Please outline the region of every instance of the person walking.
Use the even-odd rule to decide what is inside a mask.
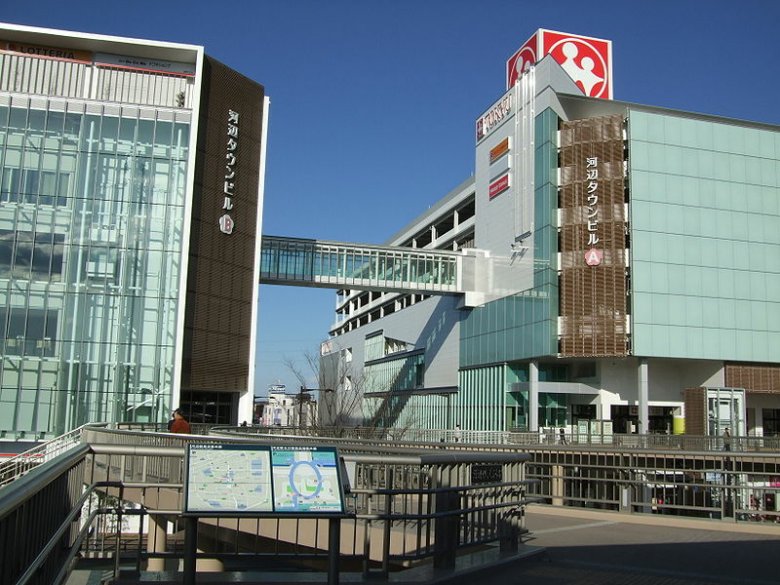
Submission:
[[[563,445],[567,444],[567,442],[564,428],[560,428],[559,431],[560,444],[564,444]]]
[[[174,418],[173,422],[170,428],[170,432],[174,433],[191,434],[191,428],[189,423],[185,417],[181,409],[177,409],[173,412]]]

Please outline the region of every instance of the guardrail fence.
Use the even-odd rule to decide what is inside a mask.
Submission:
[[[0,490],[0,549],[4,554],[0,585],[62,584],[77,553],[81,563],[100,563],[111,568],[107,578],[118,584],[136,579],[141,570],[177,571],[182,553],[182,459],[186,442],[259,440],[255,438],[200,437],[87,428],[81,430],[82,443],[59,457],[46,461]],[[527,482],[523,468],[530,456],[519,453],[452,452],[442,449],[388,449],[372,444],[357,445],[337,444],[347,466],[351,484],[348,499],[352,518],[342,521],[340,551],[344,569],[361,571],[365,577],[387,577],[389,573],[431,559],[436,567],[451,569],[459,552],[494,543],[507,551],[515,550],[524,525]],[[311,518],[202,518],[198,525],[199,569],[238,570],[260,562],[268,567],[327,569],[328,521]],[[264,437],[264,441],[296,444],[323,440],[311,438]],[[45,487],[50,484],[68,492],[69,498],[53,497]],[[32,551],[20,556],[18,550]]]

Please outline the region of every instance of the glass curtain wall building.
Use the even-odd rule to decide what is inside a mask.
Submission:
[[[230,106],[208,89],[209,78],[228,69],[204,56],[203,48],[0,25],[0,354],[0,433],[9,438],[38,438],[58,434],[90,421],[164,421],[176,405],[209,422],[238,420],[238,406],[249,387],[251,333],[241,347],[234,348],[231,364],[243,363],[243,382],[227,379],[225,386],[204,380],[198,373],[197,352],[208,353],[219,327],[207,326],[195,335],[198,320],[209,319],[213,294],[205,291],[217,276],[208,247],[211,238],[228,248],[236,241],[248,252],[238,273],[251,287],[227,300],[227,312],[252,312],[261,200],[259,184],[264,105],[262,88],[234,74],[250,94],[240,122],[229,120]],[[237,234],[221,232],[218,217],[226,213],[225,164],[220,164],[214,188],[207,184],[211,170],[204,157],[211,149],[224,160],[229,151],[231,126],[240,126],[244,159],[234,163],[235,174],[242,173],[242,195],[250,201],[236,216]],[[222,411],[209,410],[205,404],[222,404]],[[232,103],[237,112],[243,104],[240,99]]]
[[[160,389],[173,387],[176,326],[182,264],[170,251],[182,249],[190,115],[171,112],[166,116],[152,108],[46,102],[40,110],[31,99],[11,99],[0,105],[0,167],[2,171],[0,217],[0,278],[8,283],[0,293],[0,322],[4,323],[0,428],[30,427],[58,432],[89,421],[134,419],[133,411],[146,420],[157,418],[154,409],[168,410],[170,399],[156,394]]]

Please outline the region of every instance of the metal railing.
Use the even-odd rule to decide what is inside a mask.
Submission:
[[[269,427],[211,426],[208,432],[237,436],[253,435],[311,436],[370,441],[394,446],[399,441],[412,444],[432,444],[437,447],[442,442],[451,445],[459,443],[468,444],[470,449],[491,449],[494,444],[501,449],[505,447],[546,446],[567,445],[574,446],[639,449],[698,451],[723,451],[725,446],[721,436],[651,434],[593,433],[564,433],[565,443],[561,441],[559,430],[551,428],[535,432],[519,431],[493,431],[434,429],[392,429],[372,427],[289,427],[273,426]],[[742,452],[759,451],[780,452],[780,436],[765,437],[749,436],[731,437],[731,450]]]
[[[106,426],[93,424],[80,427],[44,443],[37,444],[29,450],[4,460],[0,460],[0,487],[10,483],[47,461],[51,460],[82,443],[82,431],[87,427]]]
[[[77,526],[74,513],[80,510],[79,502],[83,489],[83,472],[88,446],[79,445],[29,471],[11,485],[0,490],[0,579],[0,585],[23,584],[50,585],[61,581],[63,567],[67,566],[75,544]]]
[[[528,495],[541,503],[552,505],[596,508],[631,513],[653,513],[744,522],[780,523],[780,437],[732,437],[726,450],[722,437],[679,435],[637,435],[633,434],[565,435],[565,443],[552,431],[539,433],[438,430],[434,429],[405,431],[397,436],[384,430],[363,428],[347,429],[336,430],[341,442],[400,448],[408,444],[419,448],[440,449],[443,442],[448,450],[466,450],[470,452],[527,452],[532,458],[526,469],[527,477],[538,481],[530,486]],[[211,432],[232,435],[269,432],[288,436],[296,432],[314,435],[328,430],[314,429],[215,427]]]
[[[528,477],[538,479],[528,494],[542,502],[558,506],[585,507],[633,513],[651,513],[734,521],[758,521],[766,523],[780,523],[780,453],[761,451],[686,451],[645,449],[560,447],[546,448],[540,446],[528,450],[534,459],[527,469]]]
[[[83,444],[59,457],[43,463],[0,491],[0,548],[4,569],[0,577],[0,584],[61,583],[76,552],[83,558],[110,560],[117,575],[124,566],[139,570],[150,562],[164,563],[183,554],[176,538],[152,527],[178,523],[182,506],[182,459],[186,442],[258,441],[254,438],[230,438],[146,433],[87,427],[81,430]],[[429,559],[439,567],[451,567],[459,551],[498,542],[504,550],[513,550],[524,527],[526,480],[523,468],[529,456],[518,453],[453,453],[442,450],[387,449],[374,445],[353,445],[337,444],[352,473],[349,497],[350,519],[342,520],[341,559],[367,575],[387,576],[389,572]],[[297,518],[201,519],[199,531],[200,558],[217,560],[227,568],[258,556],[322,568],[326,557],[327,521]],[[56,484],[70,495],[65,502],[44,492],[48,484]],[[305,438],[263,437],[263,442],[302,443]],[[17,556],[18,549],[32,552]]]
[[[344,437],[321,437],[309,428],[306,435],[289,436],[290,429],[236,428],[212,428],[210,437],[85,427],[63,439],[59,445],[77,444],[69,450],[57,451],[54,444],[41,449],[38,464],[20,468],[22,475],[0,490],[0,584],[60,583],[74,556],[112,562],[115,573],[128,566],[136,570],[182,557],[180,535],[164,528],[176,525],[181,514],[183,451],[188,441],[245,441],[287,445],[336,445],[350,468],[349,520],[342,520],[341,559],[352,570],[383,577],[391,571],[432,559],[436,566],[449,566],[458,552],[498,543],[510,549],[524,529],[524,508],[528,498],[550,505],[595,508],[628,513],[667,514],[747,523],[780,524],[780,453],[754,438],[733,438],[727,452],[716,437],[674,437],[705,448],[691,451],[661,435],[664,448],[657,448],[656,436],[612,435],[612,442],[575,443],[575,437],[567,435],[567,444],[541,440],[539,433],[509,433],[502,442],[469,443],[478,436],[472,432],[441,431],[415,443],[378,430],[358,429]],[[227,569],[262,555],[268,562],[303,563],[321,570],[327,563],[328,521],[312,519],[201,519],[199,531],[203,559],[218,559]],[[450,433],[451,442],[441,443],[441,432]]]

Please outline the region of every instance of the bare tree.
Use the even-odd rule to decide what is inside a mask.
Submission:
[[[399,438],[414,426],[415,414],[404,410],[411,397],[411,393],[378,387],[362,372],[358,372],[353,369],[348,350],[337,349],[326,353],[308,352],[303,355],[303,367],[290,358],[284,358],[284,364],[300,383],[302,389],[307,389],[309,380],[317,380],[318,387],[309,391],[318,393],[318,416],[313,426],[328,430],[336,436],[344,436],[348,431],[357,430],[362,436],[377,435]]]
[[[361,404],[363,385],[355,382],[351,372],[350,362],[339,352],[322,356],[315,352],[306,352],[303,356],[303,366],[288,357],[284,357],[284,364],[300,384],[302,389],[317,393],[317,417],[311,426],[328,428],[338,436],[346,434],[346,429],[363,426],[364,420]],[[317,387],[311,389],[308,383],[316,379]]]

